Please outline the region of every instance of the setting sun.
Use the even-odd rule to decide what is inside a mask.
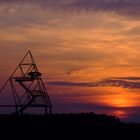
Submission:
[[[140,97],[140,96],[136,91],[136,93],[133,91],[120,88],[116,88],[116,91],[114,92],[110,95],[106,95],[104,98],[103,102],[108,105],[111,106],[120,108],[127,107],[135,107],[139,105],[140,103],[140,101],[138,100]]]

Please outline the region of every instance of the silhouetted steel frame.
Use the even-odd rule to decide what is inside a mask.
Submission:
[[[38,108],[45,108],[45,114],[51,114],[52,112],[52,105],[50,100],[45,86],[44,85],[42,78],[40,76],[35,80],[37,80],[37,84],[35,88],[34,86],[34,90],[38,85],[42,92],[40,92],[40,95],[33,95],[31,91],[29,89],[32,85],[34,83],[34,79],[31,83],[27,88],[26,85],[24,85],[22,81],[17,81],[25,91],[23,95],[20,97],[19,98],[18,93],[13,83],[13,79],[15,83],[15,79],[16,80],[13,76],[20,67],[20,69],[22,77],[25,77],[31,69],[31,68],[38,72],[38,69],[36,65],[33,57],[31,52],[29,51],[28,51],[19,64],[13,72],[0,91],[1,93],[2,91],[8,83],[9,81],[11,86],[11,91],[12,91],[15,104],[16,105],[0,105],[0,107],[14,107],[15,109],[15,114],[22,114],[26,108],[34,107]],[[32,62],[33,63],[22,63],[29,54]],[[23,65],[28,65],[29,67],[25,74],[23,71],[22,66]],[[23,102],[27,102],[27,104],[22,103],[22,98],[25,96],[27,96],[27,99]],[[40,99],[43,99],[45,103],[46,104],[39,104]],[[36,100],[35,104],[32,104],[35,99],[38,98],[38,102]],[[41,97],[43,98],[39,98],[39,97],[43,96]]]

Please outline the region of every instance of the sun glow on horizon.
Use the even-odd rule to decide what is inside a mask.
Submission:
[[[99,92],[101,94],[98,94],[94,95],[93,99],[91,98],[89,98],[89,101],[92,102],[92,100],[97,103],[106,105],[111,107],[122,108],[132,107],[136,107],[140,105],[140,99],[139,101],[140,95],[138,93],[140,92],[138,89],[138,91],[130,89],[126,89],[119,87],[101,87]]]
[[[116,116],[122,119],[124,119],[128,118],[128,115],[126,111],[122,110],[115,110],[117,111],[113,111],[111,114]]]

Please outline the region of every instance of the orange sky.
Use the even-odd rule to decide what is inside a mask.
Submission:
[[[140,25],[139,13],[140,3],[137,1],[123,1],[125,2],[110,0],[111,1],[101,0],[98,1],[94,0],[88,0],[85,2],[81,0],[62,0],[58,1],[54,0],[41,1],[25,0],[24,2],[15,0],[12,2],[2,0],[0,3],[0,17],[1,21],[0,26],[0,72],[1,80],[0,85],[7,78],[25,53],[29,50],[31,50],[43,75],[46,82],[58,82],[60,81],[82,83],[80,82],[96,82],[111,77],[139,77],[140,63],[140,43],[139,39],[140,33],[139,29]],[[81,99],[89,103],[96,103],[114,107],[130,107],[139,106],[139,100],[138,90],[134,92],[133,89],[125,89],[121,87],[117,87],[105,88],[106,95],[102,95],[102,89],[98,90],[99,95],[94,95],[95,89],[93,86],[92,89],[86,87],[81,88],[76,86],[71,90],[76,94],[85,91],[87,94],[89,90],[93,94],[92,98],[88,96]],[[57,91],[50,89],[50,95],[54,96],[60,92],[64,93],[61,86]],[[79,100],[80,103],[80,97],[75,99]]]

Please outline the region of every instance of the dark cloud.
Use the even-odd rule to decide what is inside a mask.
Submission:
[[[98,86],[97,85],[96,83],[77,83],[71,82],[57,81],[54,81],[46,83],[49,85],[58,86],[84,86],[91,87],[89,86],[94,87]]]
[[[52,82],[48,82],[48,85],[59,86],[74,86],[89,87],[106,87],[104,86],[111,87],[120,87],[127,88],[131,89],[140,88],[140,81],[137,80],[140,80],[140,77],[117,77],[115,78],[110,78],[103,80],[102,80],[98,82],[88,83],[89,82],[85,83],[81,83],[69,82],[58,81],[54,82],[56,81]]]
[[[112,77],[115,79],[128,80],[140,80],[140,77]]]
[[[112,110],[117,109],[115,107],[100,105],[101,104],[97,104],[91,103],[93,104],[89,103],[85,103],[75,102],[71,102],[65,103],[56,101],[55,103],[60,105],[58,106],[65,106],[67,109],[67,107],[72,108],[84,109],[82,110],[87,109],[91,109],[96,110],[94,109],[99,110],[106,110],[107,109]]]
[[[80,11],[99,11],[114,12],[118,13],[132,16],[136,17],[140,15],[140,1],[138,0],[68,0],[70,1],[64,0],[44,0],[24,0],[25,1],[19,0],[1,0],[0,3],[9,4],[9,3],[24,4],[35,4],[41,6],[43,8],[53,8],[54,10],[58,8],[58,9],[63,10],[70,10],[71,12]]]
[[[117,87],[130,88],[134,89],[135,88],[140,88],[140,82],[130,81],[129,82],[127,78],[127,80],[125,79],[106,79],[99,82],[100,87],[101,86],[113,86]]]
[[[70,7],[77,9],[81,9],[91,11],[89,10],[102,11],[107,11],[107,12],[111,11],[115,12],[120,13],[131,15],[139,15],[140,13],[140,1],[138,0],[116,0],[118,1],[114,0],[85,0],[87,1],[83,0],[76,0],[75,3],[69,5],[71,5]]]

